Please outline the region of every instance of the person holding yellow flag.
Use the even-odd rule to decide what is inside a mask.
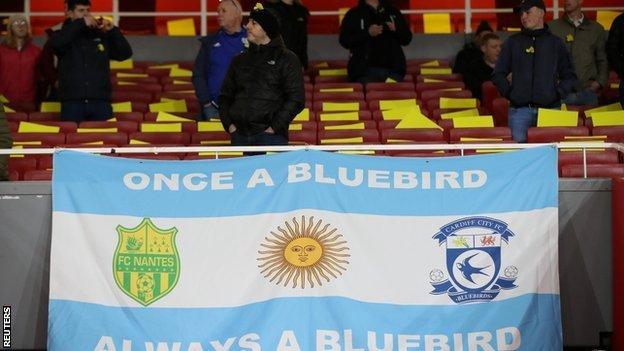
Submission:
[[[10,132],[8,124],[4,110],[4,105],[0,101],[0,148],[7,149],[12,147],[12,141]],[[8,155],[0,155],[0,181],[4,181],[8,180]]]
[[[110,20],[103,18],[96,18],[90,13],[91,4],[90,0],[67,0],[68,17],[63,24],[62,29],[54,34],[50,40],[53,49],[59,60],[58,68],[59,78],[59,98],[61,102],[61,119],[65,121],[104,120],[112,118],[110,68],[109,60],[123,61],[129,59],[132,55],[132,49],[118,27],[114,26]]]
[[[277,18],[260,4],[256,4],[255,9],[251,11],[249,21],[246,27],[250,44],[249,50],[233,59],[222,85],[219,100],[219,113],[224,129],[230,133],[233,146],[287,145],[289,124],[304,107],[305,95],[302,65],[297,56],[286,48],[280,34],[280,30]]]

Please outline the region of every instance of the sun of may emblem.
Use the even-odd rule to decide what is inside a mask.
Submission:
[[[292,288],[300,287],[301,288],[321,286],[324,279],[328,283],[332,278],[337,278],[345,271],[348,264],[349,250],[342,234],[338,233],[336,228],[331,228],[331,224],[323,224],[322,220],[315,221],[313,216],[306,220],[306,216],[301,216],[300,222],[295,218],[284,223],[285,229],[281,226],[276,227],[279,234],[271,230],[270,237],[266,237],[259,251],[258,266],[265,278],[270,278],[270,282],[285,286],[292,284]]]

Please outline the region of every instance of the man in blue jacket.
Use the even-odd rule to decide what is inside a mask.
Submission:
[[[561,99],[571,92],[577,80],[570,57],[561,39],[549,32],[548,27],[544,22],[545,6],[543,0],[523,0],[520,5],[514,11],[520,14],[523,27],[521,33],[513,35],[504,43],[501,53],[493,74],[492,80],[502,95],[510,100],[509,123],[513,139],[517,142],[526,142],[528,128],[536,125],[538,108],[559,108],[561,104]]]
[[[212,118],[219,119],[218,105],[217,101],[223,80],[229,67],[232,58],[244,51],[247,44],[247,31],[242,25],[242,9],[238,0],[224,0],[219,3],[217,10],[220,30],[214,34],[201,39],[201,48],[195,61],[193,72],[193,82],[198,100],[202,107],[200,119],[205,120]]]

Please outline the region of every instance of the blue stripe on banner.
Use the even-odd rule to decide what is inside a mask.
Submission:
[[[403,350],[407,351],[452,349],[457,351],[502,350],[550,351],[562,349],[559,296],[531,294],[512,299],[482,304],[455,306],[404,306],[365,303],[338,297],[314,298],[282,298],[240,307],[207,309],[121,308],[75,302],[50,300],[49,350],[114,350],[123,351],[166,350],[299,350],[303,351],[324,350],[385,350]],[[179,348],[175,348],[174,342],[180,343]],[[377,348],[371,347],[375,341]]]
[[[557,206],[557,164],[556,148],[547,146],[509,153],[446,158],[408,158],[343,155],[316,151],[300,151],[271,155],[222,160],[192,161],[156,161],[97,156],[63,150],[55,155],[53,183],[54,211],[146,217],[218,217],[289,211],[304,208],[350,213],[385,215],[463,215],[531,210]],[[298,168],[289,181],[289,166]],[[250,181],[254,178],[257,184],[250,188]]]

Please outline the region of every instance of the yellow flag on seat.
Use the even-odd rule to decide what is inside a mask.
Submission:
[[[132,103],[130,102],[121,102],[117,103],[112,103],[112,108],[113,112],[118,113],[127,113],[132,112]]]
[[[289,131],[302,131],[303,129],[303,125],[300,123],[294,123],[289,125]]]
[[[0,102],[5,103],[3,104],[9,103],[9,101],[5,96],[0,94]]]
[[[327,125],[323,128],[326,130],[364,130],[365,128],[365,123],[361,122],[361,123],[346,124],[336,125]]]
[[[197,126],[198,132],[220,132],[225,131],[223,126],[221,122],[219,121],[201,121],[203,122],[198,122]]]
[[[138,73],[131,73],[117,72],[116,76],[119,78],[148,78],[149,76],[148,74]]]
[[[388,110],[406,107],[413,106],[417,105],[417,100],[415,99],[400,99],[398,100],[380,100],[379,103],[379,109],[383,111]]]
[[[184,69],[178,68],[172,68],[169,75],[171,77],[192,77],[192,72],[193,71]]]
[[[150,143],[148,142],[143,141],[136,139],[130,139],[129,144],[130,145],[150,145]]]
[[[321,139],[321,144],[360,144],[364,142],[364,141],[363,137],[355,137],[351,138],[337,138]]]
[[[359,111],[360,105],[358,102],[323,102],[322,105],[322,111],[329,112],[339,112]]]
[[[110,60],[110,69],[130,69],[134,68],[134,64],[132,59],[126,59],[128,60],[120,61]]]
[[[406,116],[422,114],[420,109],[418,105],[411,105],[407,106],[399,108],[382,111],[381,113],[384,120],[400,120],[406,118]]]
[[[118,132],[118,128],[78,128],[77,131],[77,133],[114,133]]]
[[[440,97],[439,104],[439,108],[442,109],[473,108],[477,108],[477,99],[473,98],[454,98]]]
[[[196,31],[194,19],[190,18],[186,19],[173,20],[167,21],[167,28],[169,36],[196,36]]]
[[[440,66],[440,62],[437,60],[434,60],[426,62],[420,64],[421,67],[438,67]]]
[[[9,107],[5,105],[3,105],[4,112],[7,113],[15,113],[16,111]]]
[[[195,120],[191,119],[177,116],[163,111],[159,111],[157,115],[156,120],[158,122],[192,122]]]
[[[42,102],[40,108],[40,112],[49,113],[60,113],[61,111],[61,104],[58,102]]]
[[[422,67],[420,72],[422,75],[433,74],[444,75],[448,75],[452,74],[452,69],[450,68],[432,68]]]
[[[617,111],[622,110],[622,105],[618,102],[619,103],[615,103],[598,107],[591,109],[585,110],[585,113],[586,117],[592,117],[593,113],[598,112]]]
[[[309,108],[305,108],[292,120],[295,121],[309,121],[310,119],[310,112]]]
[[[578,111],[571,111],[553,110],[549,109],[539,108],[538,111],[537,123],[537,127],[574,127],[578,125]]]
[[[355,112],[330,113],[321,113],[320,116],[320,121],[344,121],[346,120],[355,121],[359,120],[359,112],[355,111]]]
[[[346,76],[348,75],[347,70],[346,68],[340,68],[336,69],[320,69],[319,72],[319,76]]]
[[[140,128],[142,132],[182,132],[182,123],[146,123],[142,123]]]
[[[479,115],[479,110],[475,108],[474,109],[470,109],[453,112],[444,113],[440,115],[441,119],[452,119],[456,117],[460,117],[477,116]]]
[[[453,128],[466,128],[489,127],[494,127],[493,116],[470,116],[468,117],[459,117],[453,118]]]
[[[439,33],[445,34],[452,33],[451,26],[451,21],[449,13],[423,13],[424,33],[428,34]]]
[[[60,126],[53,126],[35,123],[29,122],[20,122],[18,129],[18,133],[60,133]]]
[[[339,93],[354,92],[354,88],[352,87],[345,87],[343,88],[321,88],[319,91],[319,92],[324,93]]]
[[[597,127],[602,126],[620,126],[624,125],[624,111],[616,111],[596,112],[592,114],[592,122],[593,126]]]
[[[149,104],[150,112],[167,112],[171,113],[182,112],[187,112],[187,108],[185,100],[181,99],[183,100],[161,102],[157,103],[153,103]]]

